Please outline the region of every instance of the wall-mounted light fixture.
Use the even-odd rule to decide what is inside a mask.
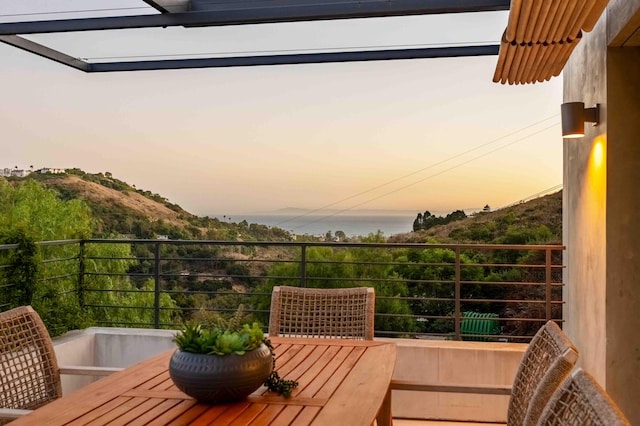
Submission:
[[[599,120],[599,104],[592,108],[585,108],[584,102],[570,102],[561,104],[562,134],[563,138],[579,138],[584,137],[584,122],[590,122],[597,126]]]

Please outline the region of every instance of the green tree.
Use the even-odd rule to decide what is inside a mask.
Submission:
[[[139,290],[125,274],[135,259],[128,244],[107,244],[90,246],[82,254],[78,243],[38,247],[34,252],[35,242],[85,238],[90,236],[94,221],[86,204],[78,200],[61,200],[56,192],[33,180],[22,180],[13,184],[4,179],[0,179],[0,240],[20,244],[17,252],[6,252],[2,261],[8,268],[3,269],[2,282],[6,282],[15,294],[4,293],[4,297],[14,297],[6,302],[11,306],[29,303],[38,311],[53,336],[70,330],[115,319],[123,323],[151,323],[153,299],[150,283],[145,283]],[[90,275],[80,288],[79,259],[83,255],[89,259],[85,264],[85,272],[106,272],[114,275]],[[119,306],[119,310],[106,314],[106,309],[91,311],[84,308],[84,304]],[[161,301],[162,306],[168,308],[174,305],[167,295]],[[171,311],[162,311],[169,316]]]
[[[393,265],[388,264],[393,260],[392,254],[376,248],[320,247],[309,247],[307,251],[307,277],[305,283],[307,287],[320,288],[373,287],[376,293],[376,313],[375,326],[376,330],[404,332],[409,333],[416,330],[415,321],[410,317],[411,311],[408,303],[403,300],[391,300],[389,297],[408,296],[407,284],[393,273]],[[270,293],[275,285],[287,285],[296,286],[300,285],[300,263],[283,263],[274,265],[268,275],[280,277],[270,279],[257,287],[258,296],[254,298],[255,307],[259,310],[268,311],[270,304]],[[363,238],[363,242],[381,242],[384,238],[381,232]],[[267,318],[264,314],[259,320],[266,322]]]

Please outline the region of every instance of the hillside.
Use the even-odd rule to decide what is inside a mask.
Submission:
[[[494,243],[517,244],[537,243],[560,244],[562,240],[562,190],[555,193],[491,212],[475,214],[464,219],[443,225],[437,225],[427,230],[395,235],[389,238],[389,242],[399,243],[404,242],[416,243],[437,241],[443,243]]]
[[[134,186],[115,178],[109,173],[90,174],[78,169],[70,169],[64,174],[45,174],[33,173],[26,179],[36,179],[46,186],[59,192],[63,199],[80,199],[88,204],[96,220],[93,237],[107,237],[122,234],[138,238],[155,238],[162,234],[172,239],[199,239],[261,241],[287,241],[293,239],[289,233],[281,229],[258,224],[222,222],[216,218],[198,217],[186,211],[158,194],[138,189]]]
[[[106,187],[98,183],[84,180],[78,176],[56,177],[47,180],[46,185],[54,188],[64,194],[73,194],[73,198],[79,198],[85,200],[88,204],[93,205],[94,209],[98,206],[111,206],[118,205],[125,209],[129,210],[132,215],[143,217],[152,222],[160,220],[178,227],[185,227],[185,219],[183,218],[193,216],[188,213],[183,211],[180,213],[169,208],[164,204],[146,197],[140,193],[127,190],[121,191]]]

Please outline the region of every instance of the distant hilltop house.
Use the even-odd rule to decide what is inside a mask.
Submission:
[[[4,168],[0,169],[0,177],[25,177],[34,172],[39,172],[43,174],[49,173],[54,174],[61,174],[66,172],[66,169],[58,168],[43,168],[34,171],[32,166],[28,169],[18,169],[17,166],[13,168]]]
[[[58,168],[43,168],[38,171],[43,174],[47,173],[56,174],[62,174],[66,172],[66,169]]]
[[[25,169],[21,169],[13,168],[15,169],[7,168],[3,168],[5,169],[1,169],[1,176],[6,177],[25,177],[29,175],[32,171],[33,170]]]
[[[491,212],[491,209],[489,205],[487,203],[487,206],[486,204],[482,210],[484,212]]]

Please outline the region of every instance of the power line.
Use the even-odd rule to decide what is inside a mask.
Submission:
[[[391,180],[369,189],[355,194],[331,203],[286,220],[274,225],[279,227],[284,224],[307,216],[352,199],[374,191],[432,168],[441,165],[458,158],[507,138],[551,119],[555,118],[560,114],[556,114],[531,124],[515,131],[492,140],[465,151],[459,153],[453,156],[425,167]]]
[[[513,206],[547,194],[563,188],[563,184],[559,184],[554,186],[538,192],[534,194],[502,207],[498,208],[499,209],[507,208]]]
[[[446,169],[409,184],[375,197],[360,203],[325,216],[316,220],[305,223],[294,228],[295,229],[312,224],[348,211],[400,191],[417,184],[438,176],[452,170],[505,148],[548,130],[557,126],[560,123],[554,123],[554,124],[529,135],[528,135],[475,157]]]

